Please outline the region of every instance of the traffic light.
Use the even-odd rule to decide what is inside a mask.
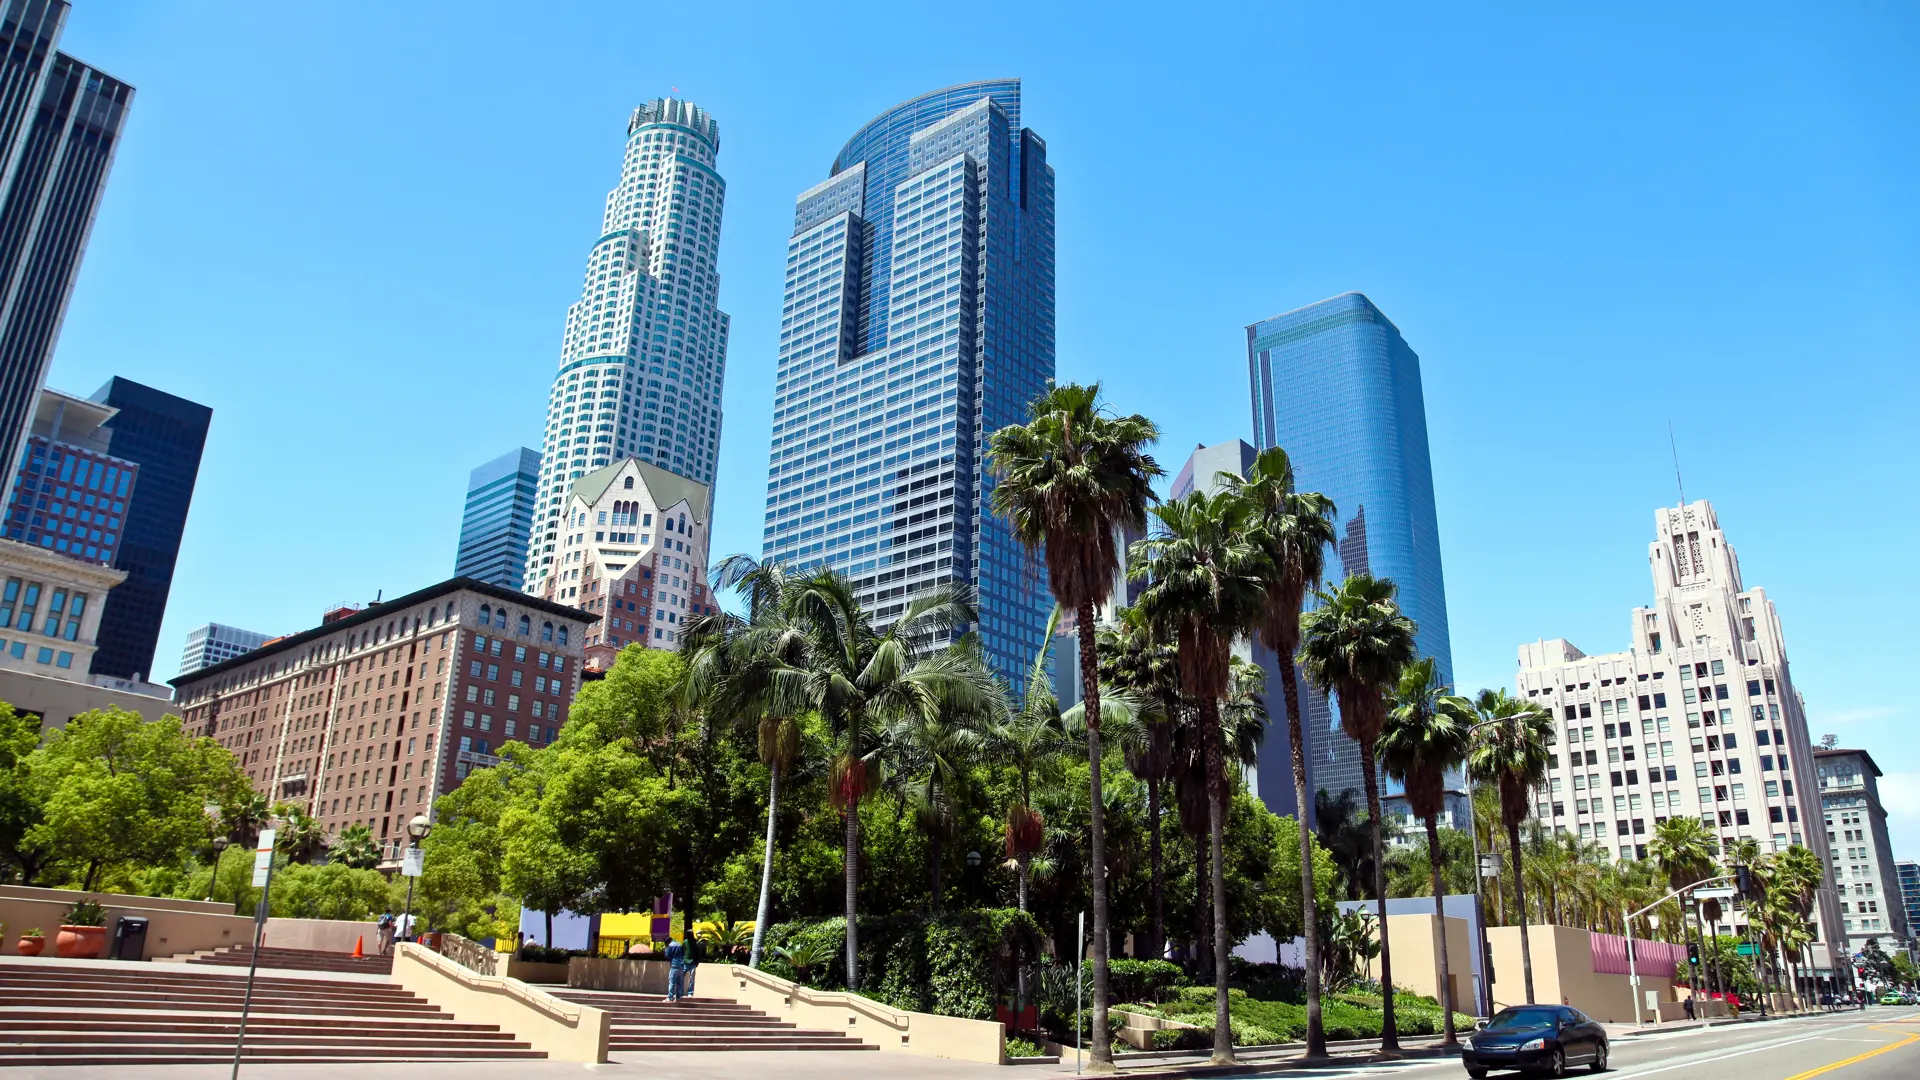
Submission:
[[[1752,873],[1749,867],[1743,865],[1735,867],[1736,887],[1738,892],[1743,898],[1752,892]]]
[[[1688,953],[1688,963],[1690,967],[1698,967],[1701,961],[1700,952],[1700,948],[1698,944],[1689,943],[1687,947]]]

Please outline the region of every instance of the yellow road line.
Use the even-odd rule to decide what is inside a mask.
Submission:
[[[1920,1040],[1920,1033],[1910,1033],[1899,1040],[1843,1060],[1796,1074],[1785,1080],[1803,1080],[1822,1075],[1908,1045]],[[1875,1024],[1872,1029],[1885,1031],[1895,1034],[1904,1034]]]

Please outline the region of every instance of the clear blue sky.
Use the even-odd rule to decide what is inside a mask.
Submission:
[[[1466,688],[1509,683],[1518,642],[1563,635],[1591,653],[1625,646],[1630,607],[1648,601],[1652,509],[1676,496],[1665,425],[1674,423],[1689,496],[1713,500],[1747,574],[1778,600],[1814,730],[1872,750],[1885,770],[1904,855],[1920,857],[1920,766],[1911,618],[1915,594],[1917,352],[1920,16],[1910,4],[1645,5],[1608,11],[1442,5],[847,5],[223,4],[77,0],[63,47],[140,88],[52,371],[54,385],[86,393],[117,373],[208,403],[216,416],[156,667],[170,676],[186,629],[210,619],[273,632],[309,627],[328,604],[412,590],[450,573],[467,470],[524,442],[535,446],[564,321],[635,104],[676,88],[719,118],[727,193],[721,301],[733,320],[715,553],[758,549],[784,252],[794,194],[819,181],[847,135],[888,104],[942,85],[995,75],[1023,77],[1025,121],[1047,139],[1058,178],[1059,374],[1105,381],[1114,404],[1158,419],[1170,471],[1196,443],[1249,435],[1243,325],[1350,288],[1365,291],[1395,320],[1423,360],[1457,674]]]

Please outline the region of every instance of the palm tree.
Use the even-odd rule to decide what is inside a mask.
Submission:
[[[316,820],[295,804],[283,803],[275,806],[273,812],[280,821],[275,838],[275,848],[292,862],[310,862],[327,849],[324,830]]]
[[[804,659],[807,640],[801,628],[786,619],[785,606],[793,576],[780,564],[762,564],[740,554],[720,562],[714,576],[715,588],[735,587],[749,603],[746,622],[724,611],[698,617],[689,627],[685,638],[695,643],[690,652],[687,685],[692,694],[708,697],[712,711],[739,716],[753,722],[759,759],[769,770],[767,820],[761,881],[747,966],[757,968],[763,954],[764,936],[769,920],[773,863],[781,780],[799,758],[802,743],[799,717],[771,701],[769,674],[778,667]]]
[[[1498,785],[1500,810],[1512,863],[1515,911],[1519,927],[1526,1004],[1534,1004],[1534,997],[1520,828],[1532,809],[1532,790],[1543,782],[1548,770],[1553,730],[1551,715],[1537,705],[1508,695],[1503,688],[1482,690],[1475,703],[1478,720],[1475,744],[1469,756],[1469,767],[1478,781]]]
[[[970,765],[978,756],[986,740],[975,724],[977,717],[962,709],[935,708],[907,711],[889,720],[881,733],[879,755],[892,782],[902,793],[904,803],[911,808],[916,824],[929,839],[930,911],[937,915],[942,907],[941,861],[944,842],[958,832],[955,808],[961,790],[968,782]],[[1006,710],[997,692],[979,704],[983,710],[1003,715]],[[954,646],[948,653],[971,656],[985,673],[985,659],[968,646]]]
[[[355,823],[341,830],[329,850],[329,858],[355,869],[371,869],[377,866],[379,861],[379,846],[367,825]]]
[[[1681,890],[1707,876],[1715,866],[1716,840],[1697,817],[1679,816],[1657,822],[1648,845],[1648,853],[1666,876],[1670,889]],[[1689,987],[1694,996],[1699,996],[1700,973],[1689,971]],[[1698,915],[1696,907],[1696,930],[1703,952],[1705,947],[1704,930],[1698,926]]]
[[[986,725],[983,733],[985,754],[992,759],[1013,765],[1018,783],[1006,810],[1005,853],[1017,876],[1016,905],[1023,912],[1028,910],[1031,860],[1043,841],[1045,824],[1042,815],[1032,807],[1032,783],[1036,773],[1046,771],[1069,744],[1057,700],[1051,691],[1046,672],[1047,647],[1043,644],[1029,669],[1023,706]],[[1052,641],[1061,611],[1056,605],[1047,625],[1043,643]]]
[[[1316,791],[1313,818],[1316,833],[1344,882],[1347,900],[1357,900],[1371,897],[1374,874],[1370,827],[1361,817],[1352,790],[1344,789],[1336,796],[1323,788]]]
[[[847,988],[858,990],[859,805],[869,789],[868,769],[874,735],[887,723],[902,716],[932,714],[944,709],[979,712],[1001,696],[970,650],[939,647],[940,640],[976,616],[959,592],[942,587],[914,597],[890,626],[878,630],[845,579],[828,569],[788,581],[781,591],[782,618],[746,627],[741,647],[746,655],[763,658],[764,706],[771,713],[793,715],[813,710],[826,720],[839,742],[831,783],[831,802],[843,814]],[[779,646],[768,639],[797,638]]]
[[[1308,800],[1305,742],[1296,671],[1292,660],[1300,645],[1300,619],[1305,595],[1321,579],[1327,547],[1336,541],[1333,502],[1322,494],[1297,492],[1290,460],[1285,451],[1275,446],[1259,453],[1246,478],[1222,472],[1223,483],[1259,508],[1262,537],[1268,548],[1267,609],[1259,629],[1260,640],[1278,657],[1287,717],[1297,813],[1304,823]],[[1312,835],[1305,827],[1298,829],[1301,849],[1301,898],[1304,935],[1307,1012],[1306,1053],[1309,1058],[1326,1055],[1321,999],[1318,920],[1312,869]]]
[[[1098,641],[1102,683],[1132,695],[1139,706],[1134,722],[1119,736],[1128,770],[1147,785],[1148,799],[1151,920],[1149,931],[1138,952],[1154,960],[1163,956],[1166,939],[1164,909],[1165,890],[1162,833],[1164,785],[1172,778],[1175,728],[1182,708],[1175,646],[1159,637],[1138,607],[1121,609],[1113,626],[1101,629]]]
[[[1014,537],[1030,552],[1041,552],[1051,591],[1061,608],[1075,613],[1090,768],[1089,841],[1092,875],[1094,966],[1091,1062],[1095,1072],[1113,1072],[1108,1024],[1110,915],[1107,894],[1099,687],[1097,674],[1096,609],[1108,600],[1125,559],[1118,538],[1123,530],[1144,531],[1152,479],[1163,472],[1144,449],[1158,440],[1158,428],[1143,416],[1114,417],[1101,407],[1099,385],[1052,385],[1029,406],[1029,423],[1001,428],[988,439],[988,461],[995,481],[991,494],[994,511],[1009,520]]]
[[[1443,1045],[1453,1045],[1456,1041],[1443,905],[1446,890],[1442,883],[1442,857],[1438,820],[1445,804],[1447,775],[1463,763],[1472,743],[1473,706],[1467,699],[1445,692],[1450,688],[1440,681],[1434,659],[1427,656],[1405,666],[1399,680],[1393,707],[1380,735],[1377,751],[1387,775],[1403,783],[1410,811],[1425,823],[1434,903],[1432,922],[1437,976],[1436,985],[1442,988]]]
[[[230,841],[248,848],[255,846],[259,832],[266,824],[270,816],[269,801],[265,795],[252,792],[244,792],[233,797],[232,801],[221,808],[220,813],[222,828]]]
[[[1337,697],[1343,731],[1358,744],[1370,820],[1381,948],[1380,965],[1383,1001],[1383,1050],[1398,1050],[1394,1012],[1384,870],[1385,854],[1375,748],[1388,711],[1387,694],[1397,686],[1399,673],[1414,658],[1416,627],[1394,603],[1397,587],[1389,580],[1362,574],[1349,576],[1335,590],[1317,592],[1321,605],[1302,616],[1300,657],[1308,678],[1318,691]]]
[[[1228,997],[1228,941],[1225,910],[1224,819],[1227,797],[1220,706],[1232,687],[1232,647],[1235,640],[1254,629],[1266,608],[1267,551],[1257,540],[1258,522],[1253,504],[1227,491],[1212,495],[1198,491],[1154,509],[1158,533],[1134,545],[1132,574],[1152,581],[1136,602],[1146,618],[1176,643],[1182,689],[1196,703],[1205,758],[1211,857],[1216,1018],[1212,1061],[1223,1064],[1234,1060]]]

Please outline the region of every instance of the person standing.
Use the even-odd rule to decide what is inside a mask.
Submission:
[[[671,1002],[678,1002],[683,995],[683,985],[687,975],[686,960],[686,946],[680,939],[671,939],[666,946],[666,957],[669,963],[669,976],[667,1000]]]
[[[687,997],[694,996],[698,965],[704,959],[705,947],[704,942],[696,936],[688,935],[685,948],[686,960],[683,995]]]
[[[381,915],[378,921],[378,930],[379,950],[380,954],[385,955],[391,953],[396,931],[396,917],[389,911]]]

